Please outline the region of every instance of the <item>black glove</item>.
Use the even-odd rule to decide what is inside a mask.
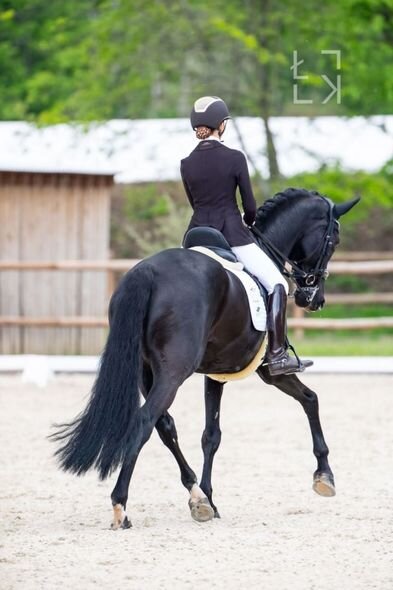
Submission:
[[[250,216],[245,213],[243,216],[243,220],[245,224],[249,227],[252,227],[255,221],[255,215],[251,216]]]

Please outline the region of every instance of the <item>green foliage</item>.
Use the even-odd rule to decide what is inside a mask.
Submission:
[[[169,215],[171,202],[168,195],[160,193],[157,186],[153,184],[142,187],[127,188],[125,192],[125,214],[132,220],[150,220],[155,218]]]
[[[176,190],[167,190],[167,187],[159,184],[146,184],[130,187],[124,187],[120,195],[113,199],[111,242],[115,257],[132,257],[143,258],[167,248],[180,246],[190,217],[190,209],[180,186],[176,185]]]
[[[339,304],[329,305],[329,295],[328,293],[329,289],[327,285],[327,297],[326,295],[327,305],[320,311],[313,313],[313,317],[320,318],[335,318],[335,319],[356,317],[361,318],[391,316],[393,311],[393,305],[384,305],[380,304],[376,305],[349,305]],[[386,328],[375,330],[384,333],[391,333],[391,329]]]
[[[68,98],[75,92],[77,74],[87,67],[88,57],[85,51],[85,33],[90,24],[90,19],[95,3],[90,0],[82,0],[67,2],[43,2],[43,0],[6,0],[2,3],[0,15],[0,73],[2,81],[0,92],[0,117],[6,119],[31,119],[46,123],[69,118],[66,106]]]
[[[348,275],[334,275],[329,277],[329,281],[327,285],[328,292],[347,293],[362,293],[366,292],[370,290],[369,283],[366,278],[358,276]]]
[[[337,168],[324,168],[314,173],[305,173],[272,182],[272,193],[261,195],[257,184],[253,183],[258,203],[262,204],[263,200],[278,191],[291,186],[315,190],[339,203],[358,195],[362,198],[360,203],[341,219],[342,225],[340,249],[359,249],[359,242],[362,250],[391,249],[391,229],[393,225],[393,177],[390,163],[377,173],[348,173]],[[148,183],[123,187],[121,197],[114,199],[112,238],[115,255],[119,257],[141,256],[164,248],[178,245],[187,226],[191,213],[181,182],[170,183]],[[346,277],[338,276],[329,278],[329,290],[339,292],[365,292],[370,284],[370,279],[363,277]],[[142,245],[136,237],[138,233],[142,236],[147,236],[151,243]]]
[[[189,215],[188,208],[178,208],[171,198],[167,194],[166,199],[167,210],[165,216],[161,215],[159,223],[153,223],[145,224],[142,232],[139,225],[134,223],[130,219],[126,227],[126,232],[128,236],[134,243],[138,249],[140,257],[148,256],[156,253],[161,250],[173,247],[180,247],[187,223]]]
[[[289,178],[276,180],[271,182],[271,188],[272,194],[289,186],[315,190],[338,203],[349,200],[357,196],[361,197],[361,202],[340,220],[342,227],[340,249],[345,250],[390,250],[392,245],[393,209],[393,184],[392,165],[387,164],[379,172],[369,173],[361,171],[357,172],[345,172],[337,166],[331,168],[323,167],[318,171],[299,174]],[[333,285],[340,280],[336,276],[332,281]],[[375,285],[376,278],[371,281]]]
[[[289,178],[277,180],[272,183],[273,193],[283,189],[283,181],[289,186],[300,187],[318,191],[321,194],[327,196],[335,202],[339,203],[360,196],[362,201],[355,207],[345,219],[345,223],[353,224],[368,218],[370,214],[370,210],[379,208],[390,211],[393,209],[393,180],[392,165],[386,165],[379,173],[369,173],[361,171],[355,172],[345,172],[337,166],[332,168],[322,167],[319,171],[302,173]]]
[[[318,2],[314,0],[279,0],[262,3],[258,0],[132,0],[70,0],[66,2],[47,2],[40,0],[3,0],[0,9],[0,119],[32,119],[44,124],[64,120],[99,120],[109,118],[187,116],[194,96],[213,93],[225,96],[235,115],[325,114],[332,113],[366,114],[391,112],[393,101],[393,0],[350,0]],[[336,73],[334,60],[320,52],[327,49],[341,50],[342,104],[321,104],[329,89],[320,76],[326,74],[333,79]],[[304,61],[300,74],[310,76],[301,82],[305,98],[314,98],[314,105],[293,105],[293,78],[290,69],[295,49]]]
[[[295,345],[297,353],[305,358],[312,356],[393,356],[393,338],[389,335],[376,333],[369,331],[323,332],[307,331],[305,337],[300,340],[295,338],[291,332],[289,334],[291,342]]]

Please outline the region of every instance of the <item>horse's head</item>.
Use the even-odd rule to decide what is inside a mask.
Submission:
[[[295,301],[297,305],[310,311],[315,311],[322,308],[325,302],[324,291],[325,281],[328,275],[327,266],[339,241],[339,218],[348,212],[360,199],[356,198],[338,205],[333,204],[330,200],[316,192],[290,188],[268,200],[259,208],[253,232],[260,246],[266,250],[284,273],[295,281],[296,286]],[[283,269],[288,262],[292,270],[287,272]]]
[[[339,242],[339,235],[340,225],[338,219],[350,210],[361,199],[357,198],[335,206],[330,200],[322,197],[324,206],[315,207],[309,222],[305,224],[305,231],[296,242],[289,256],[290,260],[294,262],[297,268],[294,273],[296,279],[295,304],[310,311],[316,311],[322,308],[325,302],[325,281],[328,276],[327,266]]]

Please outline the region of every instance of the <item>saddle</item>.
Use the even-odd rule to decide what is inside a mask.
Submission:
[[[185,235],[183,243],[183,247],[187,249],[201,246],[209,249],[219,256],[230,262],[239,262],[236,256],[231,249],[231,247],[222,233],[214,228],[206,226],[191,228]]]
[[[240,264],[242,270],[251,277],[257,285],[266,307],[267,301],[267,291],[256,277],[249,272],[240,262],[232,250],[228,242],[222,233],[214,228],[206,226],[201,226],[190,229],[186,234],[183,241],[183,247],[187,249],[201,247],[212,251],[218,256],[231,263],[237,263],[239,271]]]

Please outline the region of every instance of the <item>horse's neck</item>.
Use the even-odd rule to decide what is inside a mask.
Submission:
[[[290,219],[283,220],[277,219],[274,223],[266,226],[264,233],[277,248],[286,256],[288,256],[294,247],[300,236],[304,232],[304,228],[298,223],[291,223]]]

